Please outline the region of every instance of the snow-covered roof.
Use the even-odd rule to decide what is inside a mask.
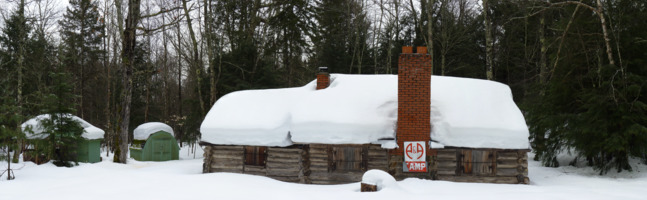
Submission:
[[[294,143],[352,144],[380,143],[379,139],[395,138],[397,115],[397,75],[353,75],[331,74],[331,86],[322,90],[315,90],[316,80],[302,87],[261,90],[249,90],[230,93],[217,101],[206,116],[201,126],[202,141],[214,144],[274,146],[288,146]],[[431,135],[432,140],[446,146],[481,148],[503,148],[524,149],[529,148],[528,131],[523,115],[514,102],[508,86],[497,82],[465,78],[435,76],[431,77],[431,121],[433,128]]]
[[[162,131],[170,133],[172,135],[174,135],[173,129],[168,125],[160,122],[150,122],[139,125],[137,128],[134,129],[133,138],[135,140],[147,140],[150,136],[151,135],[159,131]]]
[[[43,114],[28,120],[21,125],[23,131],[28,139],[42,139],[47,138],[48,135],[44,134],[40,134],[44,131],[41,125],[41,121],[51,118],[49,114]],[[103,139],[105,133],[103,130],[96,127],[84,120],[78,117],[71,114],[64,114],[66,115],[79,123],[82,128],[84,128],[84,132],[82,133],[82,137],[89,140],[98,139]],[[31,127],[31,131],[26,131],[27,127]]]

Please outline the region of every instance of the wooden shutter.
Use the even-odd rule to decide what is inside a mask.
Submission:
[[[362,171],[364,162],[362,154],[363,154],[363,148],[360,146],[334,146],[333,149],[333,158],[335,167],[335,171]]]
[[[494,168],[495,160],[494,151],[488,150],[479,150],[466,149],[460,150],[460,154],[459,167],[460,167],[459,172],[464,175],[470,175],[483,176],[494,175]]]
[[[245,165],[265,166],[265,162],[267,155],[267,147],[249,146],[245,146],[245,155],[244,153],[245,159]]]

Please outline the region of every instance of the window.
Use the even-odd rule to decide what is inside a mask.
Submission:
[[[465,175],[494,175],[494,168],[496,159],[494,157],[494,152],[486,150],[477,150],[465,149],[460,151],[461,155],[460,156],[459,165],[461,173]]]
[[[245,155],[244,153],[245,159],[245,165],[264,166],[265,166],[267,155],[267,147],[251,146],[245,146]]]
[[[334,169],[333,171],[345,172],[348,171],[363,171],[365,164],[365,160],[363,160],[363,148],[360,146],[333,146],[333,151]]]

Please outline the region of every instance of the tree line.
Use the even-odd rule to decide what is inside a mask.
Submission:
[[[115,152],[115,161],[125,162],[127,146],[132,137],[131,131],[136,125],[151,121],[165,122],[173,127],[178,141],[192,143],[200,139],[199,127],[203,118],[216,100],[231,91],[299,86],[313,80],[317,67],[326,66],[333,73],[358,74],[397,74],[397,58],[403,46],[427,46],[432,57],[433,75],[466,77],[493,80],[511,86],[515,102],[522,108],[531,132],[531,144],[536,158],[548,166],[559,166],[558,156],[566,151],[577,155],[571,164],[586,163],[605,173],[611,169],[630,171],[629,158],[634,157],[647,161],[646,50],[646,2],[624,0],[520,0],[516,1],[494,0],[259,0],[71,0],[65,12],[57,13],[55,0],[13,0],[14,10],[5,10],[0,41],[1,127],[4,146],[11,147],[23,121],[47,110],[47,96],[53,95],[61,73],[70,77],[62,81],[73,86],[66,102],[78,116],[106,131],[105,145]]]

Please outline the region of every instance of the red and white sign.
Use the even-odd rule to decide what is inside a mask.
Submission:
[[[405,149],[404,154],[406,169],[409,172],[427,172],[426,153],[426,146],[424,141],[416,141],[412,142],[404,142]]]

